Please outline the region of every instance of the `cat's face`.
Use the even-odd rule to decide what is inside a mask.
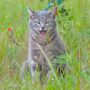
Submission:
[[[30,24],[29,25],[31,29],[35,32],[40,34],[44,34],[53,30],[54,30],[54,29],[56,25],[55,19],[56,11],[56,7],[51,11],[43,11],[35,12],[31,10],[29,10],[30,18]]]

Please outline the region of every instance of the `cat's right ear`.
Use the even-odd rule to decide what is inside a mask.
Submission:
[[[35,13],[35,12],[29,8],[28,11],[28,12],[30,16],[31,19],[34,15]]]

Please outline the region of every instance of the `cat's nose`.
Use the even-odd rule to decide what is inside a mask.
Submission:
[[[42,30],[46,29],[44,28],[46,27],[42,27]]]

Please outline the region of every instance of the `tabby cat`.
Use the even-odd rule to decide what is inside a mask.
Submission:
[[[63,42],[59,36],[58,35],[56,29],[56,22],[55,20],[57,9],[55,6],[51,11],[39,11],[37,12],[32,10],[28,10],[30,16],[29,23],[30,32],[29,33],[29,39],[28,60],[23,63],[21,71],[21,78],[24,79],[25,73],[28,72],[31,74],[32,78],[36,77],[35,76],[35,72],[38,70],[40,72],[40,80],[42,80],[43,74],[43,72],[45,76],[47,76],[50,70],[50,68],[45,57],[38,46],[39,45],[43,50],[48,58],[49,61],[52,62],[53,62],[53,60],[57,57],[55,56],[59,56],[63,54],[66,54],[66,48]],[[38,69],[37,68],[38,66]]]

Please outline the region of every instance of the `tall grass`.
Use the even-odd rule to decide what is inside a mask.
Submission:
[[[58,13],[58,15],[56,19],[57,24],[57,28],[58,32],[62,37],[65,42],[68,52],[66,58],[71,71],[71,72],[67,74],[65,78],[61,76],[58,80],[59,81],[50,79],[48,83],[45,87],[41,87],[38,83],[34,85],[32,84],[30,79],[24,82],[23,83],[20,79],[20,68],[23,61],[27,58],[28,42],[28,21],[29,15],[28,17],[27,7],[30,7],[35,10],[42,10],[46,8],[48,0],[41,0],[43,1],[37,0],[0,0],[0,90],[46,90],[90,90],[90,1],[88,0],[65,0],[65,1],[61,6],[57,6],[60,7],[64,5],[64,6],[68,12],[68,16],[64,16],[60,13]],[[12,27],[13,34],[16,40],[16,41],[20,43],[20,45],[18,45],[12,41],[13,40],[9,37],[10,33],[8,30],[9,27]],[[60,86],[58,88],[58,82]]]

